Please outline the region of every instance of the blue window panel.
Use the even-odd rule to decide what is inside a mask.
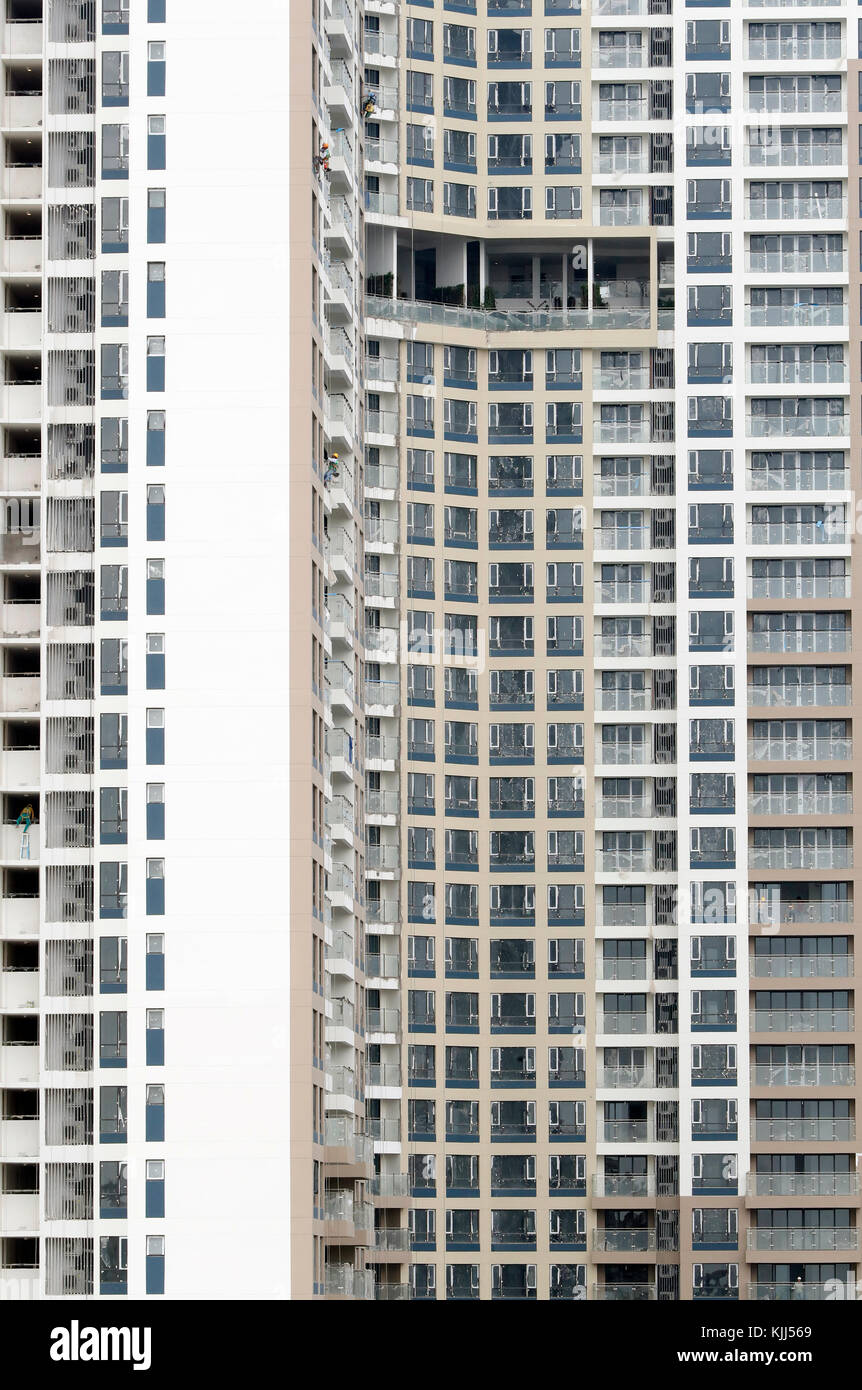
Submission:
[[[165,653],[147,653],[146,660],[146,689],[165,689]],[[119,693],[114,691],[106,692],[103,688],[103,693]]]
[[[164,170],[166,166],[166,136],[162,134],[148,134],[147,141],[147,168],[151,170]]]
[[[146,834],[148,839],[165,839],[165,808],[164,801],[148,801],[146,811]]]
[[[147,0],[147,21],[150,23],[162,23],[166,22],[166,0]]]
[[[165,421],[164,412],[154,411],[148,414],[147,427],[146,456],[146,463],[148,467],[165,466]]]
[[[153,1103],[148,1101],[145,1108],[145,1140],[151,1142],[162,1142],[165,1138],[165,1108],[164,1103]],[[123,1143],[125,1140],[125,1135],[123,1135]]]
[[[165,1288],[165,1263],[164,1256],[156,1256],[146,1255],[146,1294],[164,1294]]]
[[[164,1065],[165,1054],[163,1029],[148,1029],[146,1031],[146,1064],[150,1066]]]
[[[147,241],[152,244],[164,243],[166,239],[166,198],[165,191],[160,189],[151,189],[148,193],[147,220]]]
[[[146,582],[146,609],[147,615],[163,615],[165,611],[165,582],[163,578],[148,578]]]
[[[145,1217],[150,1218],[161,1218],[165,1216],[165,1183],[163,1179],[159,1180],[145,1179]],[[148,1261],[157,1257],[147,1256]]]
[[[148,765],[163,765],[165,761],[165,735],[164,728],[148,728],[146,732],[146,761]]]
[[[163,953],[148,952],[146,956],[146,990],[161,991],[165,989],[165,958]]]
[[[164,879],[148,877],[146,885],[146,915],[165,915],[165,892]],[[148,1055],[149,1053],[149,1032],[148,1034]]]
[[[147,316],[151,318],[164,318],[166,311],[166,293],[164,280],[153,280],[149,279],[147,285]]]
[[[164,501],[158,502],[153,502],[148,499],[146,513],[146,533],[148,541],[165,541],[165,506]]]
[[[146,390],[152,392],[163,392],[165,388],[165,355],[147,355]]]
[[[147,96],[164,96],[166,88],[166,62],[149,60],[147,64]]]

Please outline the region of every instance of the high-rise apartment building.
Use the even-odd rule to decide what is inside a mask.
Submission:
[[[255,4],[238,32],[230,5],[154,0],[7,0],[2,21],[2,491],[2,962],[0,1073],[0,1297],[287,1296],[289,1067],[286,851],[291,773],[285,711],[290,701],[287,443],[282,396],[290,374],[286,133],[289,123],[287,6]],[[240,69],[257,77],[241,123],[234,110]]]
[[[375,102],[365,122],[365,718],[368,737],[393,740],[393,761],[366,761],[366,950],[379,958],[398,931],[399,970],[365,982],[393,1024],[367,1036],[366,1112],[384,1173],[396,1145],[409,1188],[407,1297],[433,1299],[767,1299],[836,1297],[858,1273],[855,1134],[853,690],[854,522],[851,425],[859,394],[859,239],[847,160],[857,161],[857,136],[845,124],[860,95],[846,60],[857,21],[843,6],[685,4],[683,0],[455,0],[364,6],[364,94]]]
[[[862,427],[862,81],[856,13],[819,0],[258,0],[244,11],[186,0],[6,0],[3,34],[2,704],[0,1297],[169,1297],[640,1301],[834,1299],[860,1274],[856,1105],[853,628],[862,618],[854,493]]]

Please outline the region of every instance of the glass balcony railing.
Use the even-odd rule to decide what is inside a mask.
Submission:
[[[852,703],[852,689],[849,684],[824,682],[790,686],[780,685],[763,685],[749,686],[747,694],[748,704],[753,707],[779,707],[844,706]]]
[[[847,323],[848,315],[847,307],[843,303],[831,304],[801,303],[793,304],[749,304],[745,305],[745,320],[747,325],[761,327],[793,327],[797,328],[843,326]]]
[[[749,489],[768,491],[809,491],[820,490],[831,492],[847,490],[850,486],[850,474],[844,467],[816,469],[812,468],[787,468],[757,467],[748,470],[747,479]]]
[[[860,1191],[859,1176],[854,1172],[774,1173],[748,1173],[747,1190],[750,1197],[814,1197],[855,1196]]]
[[[751,198],[746,199],[746,210],[748,218],[755,221],[830,220],[842,220],[846,215],[846,203],[844,197],[825,195],[821,197],[800,195],[796,197],[789,196],[785,197]]]
[[[751,957],[751,974],[756,978],[790,979],[829,978],[853,976],[854,970],[853,958],[847,955],[755,955]]]
[[[748,1287],[748,1299],[756,1301],[824,1301],[836,1299],[836,1287],[844,1288],[842,1282],[837,1280],[811,1282],[763,1281],[750,1283]],[[770,0],[763,0],[764,4]]]
[[[604,1010],[597,1023],[597,1031],[609,1035],[642,1034],[652,1031],[652,1022],[646,1011],[614,1011]]]
[[[633,1302],[656,1301],[656,1288],[654,1284],[644,1282],[635,1284],[609,1283],[596,1283],[591,1286],[591,1298],[600,1301],[628,1301]]]
[[[848,575],[797,575],[780,573],[775,575],[759,576],[749,579],[748,586],[749,597],[758,598],[845,598],[850,595],[850,579]]]
[[[423,323],[478,330],[482,332],[531,331],[563,332],[570,330],[647,328],[651,324],[649,307],[633,306],[556,310],[514,310],[502,309],[486,310],[412,300],[367,296],[366,312],[369,317],[419,324]]]
[[[823,629],[811,631],[792,629],[786,630],[748,632],[748,651],[753,654],[767,652],[777,654],[788,653],[841,653],[850,651],[850,629],[841,630]]]
[[[849,1086],[855,1084],[856,1070],[854,1064],[800,1063],[754,1063],[751,1068],[751,1081],[754,1086],[777,1087],[790,1087]]]
[[[811,869],[833,870],[852,867],[853,855],[851,846],[815,846],[786,844],[778,846],[749,846],[748,861],[750,869],[771,869],[785,871]]]
[[[752,1123],[752,1137],[755,1142],[844,1142],[855,1139],[855,1120],[848,1118],[816,1117],[804,1118],[800,1117],[791,1119],[755,1119]]]
[[[592,1248],[597,1251],[608,1253],[643,1253],[656,1249],[656,1234],[654,1230],[643,1228],[638,1229],[597,1229],[592,1232]]]
[[[852,1032],[854,1027],[854,1010],[847,1008],[801,1008],[797,1009],[753,1009],[751,1016],[751,1030],[756,1033],[785,1032]]]
[[[651,1087],[655,1085],[655,1077],[652,1067],[647,1065],[601,1066],[598,1071],[597,1086],[625,1090]]]
[[[593,1174],[593,1193],[594,1197],[653,1197],[657,1191],[654,1176],[647,1174],[614,1174],[605,1172]]]
[[[855,1251],[859,1249],[859,1231],[854,1227],[802,1226],[791,1226],[784,1228],[749,1228],[747,1235],[747,1249],[759,1251],[813,1251],[840,1252]]]
[[[765,60],[767,61],[800,62],[829,59],[839,59],[844,56],[844,40],[840,37],[835,38],[789,34],[775,37],[749,38],[746,58],[755,61]]]

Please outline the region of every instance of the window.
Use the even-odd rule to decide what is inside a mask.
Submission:
[[[161,243],[165,241],[166,223],[166,193],[164,189],[149,189],[147,197],[147,243]]]
[[[164,169],[166,165],[166,119],[164,115],[154,115],[148,117],[147,128],[148,132],[147,145],[147,168],[152,169]]]
[[[129,168],[129,125],[102,125],[102,173],[104,178],[121,177],[127,175]]]
[[[546,216],[549,220],[558,219],[579,219],[582,215],[582,189],[577,186],[569,186],[555,185],[546,187],[545,194],[545,204]]]
[[[105,51],[102,56],[102,102],[104,106],[128,105],[129,93],[129,51]]]
[[[101,423],[100,456],[101,468],[103,472],[126,472],[128,464],[128,420],[124,418],[104,417]]]
[[[128,247],[129,199],[109,197],[102,199],[101,210],[101,226],[102,248],[104,253],[124,252]]]
[[[110,343],[101,345],[101,399],[126,399],[128,395],[128,368],[129,350],[127,344]]]

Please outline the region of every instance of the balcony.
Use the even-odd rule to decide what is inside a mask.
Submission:
[[[615,1011],[603,1010],[597,1022],[597,1032],[609,1035],[628,1035],[643,1034],[653,1031],[652,1022],[646,1011]]]
[[[373,680],[366,680],[365,686],[366,700],[366,713],[371,715],[380,714],[387,716],[394,715],[399,702],[400,690],[399,681]]]
[[[381,818],[397,816],[400,804],[400,794],[398,790],[387,790],[371,789],[366,792],[366,814],[370,817]]]
[[[784,844],[780,846],[765,846],[749,845],[748,863],[750,869],[772,869],[784,871],[806,869],[834,870],[852,867],[853,855],[851,846],[828,846]]]
[[[748,1300],[771,1301],[827,1301],[835,1299],[839,1288],[844,1292],[844,1286],[841,1280],[835,1279],[827,1281],[786,1282],[782,1281],[753,1282],[748,1285]]]
[[[819,683],[810,682],[799,685],[754,685],[748,687],[747,698],[750,707],[789,707],[846,706],[852,704],[852,687],[848,684],[827,682]]]
[[[747,1193],[750,1198],[759,1197],[852,1197],[857,1195],[860,1189],[859,1176],[856,1172],[795,1173],[770,1173],[752,1172],[747,1175]]]
[[[599,100],[594,106],[594,119],[603,122],[617,123],[632,122],[649,122],[649,104],[646,98],[640,97],[631,97],[611,100]]]
[[[369,1180],[368,1189],[371,1196],[380,1199],[408,1199],[410,1192],[410,1183],[408,1173],[396,1173],[394,1174],[379,1174],[374,1176]]]
[[[819,1117],[801,1118],[789,1119],[755,1119],[752,1124],[752,1136],[755,1142],[845,1142],[855,1139],[856,1129],[854,1119],[846,1118]]]
[[[650,326],[649,307],[619,305],[579,309],[541,310],[473,309],[430,302],[369,296],[366,302],[366,314],[372,318],[401,321],[410,324],[438,324],[444,327],[472,329],[481,332],[507,332],[516,331],[560,333],[588,329],[644,329]]]
[[[778,245],[758,247],[749,251],[747,257],[747,269],[754,272],[782,274],[794,276],[811,272],[822,273],[840,272],[846,268],[846,254],[840,246],[833,249],[815,244],[808,249],[795,250]],[[753,238],[752,241],[766,242],[771,239],[762,236]]]
[[[613,1066],[599,1066],[597,1080],[597,1086],[606,1088],[619,1089],[626,1089],[649,1088],[655,1086],[655,1077],[651,1064],[637,1064]]]
[[[746,201],[747,219],[754,221],[820,221],[833,220],[840,221],[846,217],[846,200],[840,196],[785,196],[776,195],[768,197],[749,197]]]
[[[751,490],[776,491],[822,491],[831,492],[848,490],[850,486],[850,474],[844,467],[804,468],[770,467],[767,461],[767,466],[748,469],[747,484]]]
[[[784,1228],[750,1228],[747,1234],[747,1250],[752,1251],[807,1251],[846,1252],[859,1250],[859,1231],[853,1227],[791,1227]]]
[[[750,304],[745,305],[745,321],[749,326],[764,327],[819,328],[846,325],[848,311],[843,303]]]
[[[638,1229],[595,1229],[592,1234],[592,1247],[594,1251],[605,1253],[640,1253],[656,1250],[656,1234],[654,1230],[643,1228]]]
[[[841,141],[816,143],[808,145],[789,143],[779,139],[768,139],[762,143],[752,143],[745,146],[746,163],[752,168],[777,167],[794,169],[799,168],[841,166],[845,158]]]
[[[410,1232],[405,1228],[377,1228],[374,1232],[374,1254],[406,1252],[410,1249]]]
[[[843,978],[854,976],[854,960],[848,955],[754,955],[750,959],[750,974],[756,978],[786,979]]]
[[[358,1269],[349,1264],[335,1265],[327,1262],[326,1269],[325,1294],[327,1298],[359,1300],[372,1300],[375,1295],[374,1276],[372,1270]]]
[[[650,526],[609,526],[594,530],[594,546],[595,550],[620,551],[649,549],[651,542]]]
[[[373,844],[366,846],[366,871],[370,876],[384,873],[393,876],[398,871],[400,864],[400,852],[397,844]]]
[[[784,924],[847,922],[852,920],[853,904],[850,900],[819,898],[791,900],[787,898],[782,899],[776,894],[770,898],[759,898],[756,892],[749,896],[749,920],[753,923],[765,923],[774,926],[776,922]]]
[[[596,964],[597,978],[604,980],[645,980],[649,978],[649,967],[646,954],[638,956],[616,957],[605,956],[598,959]],[[645,914],[645,904],[642,908]]]
[[[751,1015],[751,1030],[756,1033],[785,1032],[852,1032],[855,1026],[853,1008],[799,1008],[795,1009],[753,1009]]]
[[[629,1284],[621,1284],[596,1283],[591,1286],[591,1298],[598,1301],[621,1301],[640,1302],[656,1300],[656,1288],[654,1284],[645,1283]]]
[[[848,575],[808,575],[779,573],[774,575],[757,576],[750,579],[748,585],[748,596],[755,598],[788,598],[793,599],[816,598],[844,598],[850,595],[850,581]]]
[[[785,546],[793,547],[823,545],[843,545],[849,542],[850,532],[843,520],[828,520],[824,523],[778,522],[750,523],[747,528],[748,540],[753,545],[774,547]]]
[[[776,36],[752,37],[748,39],[746,58],[751,61],[777,61],[795,63],[839,59],[844,56],[845,51],[843,38],[820,37],[816,35],[784,34]]]
[[[393,1035],[397,1036],[400,1032],[401,1020],[400,1009],[394,1008],[368,1007],[366,1018],[366,1032],[370,1034]]]
[[[593,1174],[593,1196],[600,1198],[648,1198],[656,1195],[656,1184],[653,1176],[646,1174],[613,1174],[605,1172]]]
[[[850,651],[850,630],[825,628],[810,630],[785,628],[768,631],[748,631],[748,651],[753,654],[768,652],[773,654],[808,653],[841,653]]]
[[[643,689],[633,688],[602,688],[596,690],[595,698],[596,708],[607,711],[649,711],[652,707],[652,691],[648,688]]]
[[[756,1063],[751,1066],[751,1081],[753,1086],[776,1087],[795,1087],[816,1088],[822,1086],[844,1086],[855,1085],[856,1071],[854,1064],[786,1063],[765,1064]]]
[[[601,849],[596,854],[596,871],[600,873],[643,873],[650,872],[652,867],[650,849],[646,846],[642,848],[633,846],[629,848],[609,849]]]
[[[400,591],[399,587],[398,576],[394,574],[367,571],[365,575],[365,592],[366,600],[373,599],[393,600],[398,598]],[[378,484],[370,484],[375,487]]]

